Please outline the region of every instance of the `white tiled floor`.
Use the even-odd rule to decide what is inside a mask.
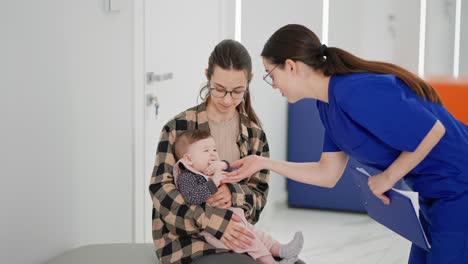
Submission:
[[[303,231],[305,241],[303,250],[299,257],[307,263],[318,264],[396,264],[407,263],[410,247],[410,243],[384,227],[364,214],[307,209],[299,209],[289,208],[283,203],[267,205],[257,226],[270,233],[273,237],[281,242],[288,242],[294,233],[299,230]]]

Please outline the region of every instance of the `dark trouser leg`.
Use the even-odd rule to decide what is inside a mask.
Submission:
[[[431,243],[431,251],[427,252],[415,246],[412,247],[409,262],[411,264],[464,264],[468,263],[468,192],[449,198],[438,199],[432,200],[428,203],[421,202],[421,208],[423,212],[420,218],[423,226],[427,232],[429,242]]]
[[[257,264],[257,262],[249,256],[245,254],[233,253],[225,253],[221,254],[214,254],[201,257],[193,261],[194,264]]]
[[[414,244],[412,244],[408,262],[410,264],[426,264],[427,254],[428,252],[422,249]]]
[[[217,254],[209,255],[198,258],[194,261],[193,260],[193,264],[248,264],[260,264],[257,262],[249,256],[245,254],[233,253],[224,253],[222,254]],[[306,263],[301,260],[297,260],[296,264],[304,264]]]

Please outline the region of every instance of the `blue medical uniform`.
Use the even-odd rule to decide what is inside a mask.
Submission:
[[[453,117],[442,105],[430,102],[419,97],[402,81],[393,75],[366,73],[353,73],[331,76],[329,87],[329,103],[317,101],[317,107],[325,129],[323,152],[343,151],[351,157],[366,165],[384,170],[399,156],[402,151],[413,152],[438,120],[444,125],[446,132],[439,142],[431,151],[404,179],[413,190],[419,192],[421,208],[421,221],[427,232],[432,248],[429,253],[414,245],[412,246],[409,263],[468,263],[468,127]]]

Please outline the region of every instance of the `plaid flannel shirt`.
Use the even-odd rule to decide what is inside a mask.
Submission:
[[[208,118],[206,111],[206,104],[202,103],[179,114],[163,127],[157,149],[156,158],[149,188],[153,204],[152,222],[153,238],[157,256],[162,264],[169,263],[190,263],[196,258],[204,255],[229,252],[228,250],[214,248],[197,235],[204,230],[220,240],[233,214],[230,210],[212,207],[204,203],[200,205],[190,205],[186,203],[183,197],[175,185],[172,173],[175,162],[174,151],[174,143],[177,135],[184,131],[198,129],[209,130]],[[259,220],[260,214],[266,204],[268,191],[269,170],[263,170],[238,183],[227,184],[232,194],[232,206],[242,208],[248,221],[254,224]],[[269,157],[269,148],[264,131],[240,113],[240,131],[237,143],[239,147],[241,158],[252,154]]]

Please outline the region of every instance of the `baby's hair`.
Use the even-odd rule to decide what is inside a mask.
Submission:
[[[186,154],[190,145],[199,141],[207,138],[212,137],[209,131],[203,130],[191,130],[183,132],[177,136],[174,146],[175,150],[175,156],[176,160],[178,160],[183,157],[184,154]]]

